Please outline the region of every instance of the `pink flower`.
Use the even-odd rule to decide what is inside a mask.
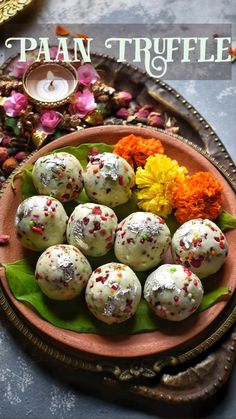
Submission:
[[[13,64],[12,72],[14,76],[20,79],[23,75],[24,73],[27,69],[32,63],[32,61],[28,61],[22,62],[18,60],[15,60]]]
[[[96,105],[93,93],[91,92],[87,89],[86,89],[82,92],[77,92],[74,100],[71,104],[69,108],[70,113],[73,114],[77,114],[80,118],[84,118],[87,114],[95,109],[96,109]]]
[[[122,91],[115,93],[114,98],[114,99],[119,106],[124,107],[128,106],[129,102],[132,100],[132,95],[127,91]]]
[[[39,130],[40,128],[47,134],[53,134],[55,131],[55,129],[60,122],[61,120],[61,118],[56,111],[52,110],[48,110],[50,111],[43,111],[40,117],[39,124]]]
[[[19,115],[21,111],[26,109],[28,104],[28,98],[24,94],[18,93],[17,93],[13,91],[10,97],[5,100],[4,105],[3,105],[7,116],[11,117],[15,117]]]
[[[95,83],[96,82],[100,79],[100,77],[91,64],[86,64],[81,66],[80,66],[77,71],[79,83],[85,86],[88,86]]]
[[[57,60],[64,60],[64,56],[63,52],[59,53],[58,58],[57,56],[58,52],[58,48],[56,47],[51,47],[50,50],[50,58],[51,60],[55,60],[57,57]]]

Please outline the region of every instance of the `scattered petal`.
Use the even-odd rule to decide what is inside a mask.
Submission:
[[[0,234],[0,245],[5,245],[9,243],[10,237],[9,235]]]
[[[76,38],[81,38],[83,39],[83,43],[85,47],[86,46],[88,42],[88,38],[89,38],[86,34],[80,33],[78,33],[73,36]]]
[[[61,25],[57,25],[56,28],[55,32],[57,36],[66,36],[70,35],[70,31],[65,27]]]

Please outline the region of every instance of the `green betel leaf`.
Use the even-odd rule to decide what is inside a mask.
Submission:
[[[227,296],[231,293],[231,290],[228,288],[224,287],[220,287],[204,295],[201,303],[198,309],[200,312],[205,310],[209,308],[213,305],[218,301]]]
[[[23,173],[21,185],[21,193],[23,200],[38,194],[34,186],[32,179],[32,170],[33,166],[32,165],[25,168]]]
[[[135,317],[122,324],[109,326],[104,324],[98,320],[91,314],[87,308],[83,294],[74,300],[70,301],[53,301],[46,297],[41,291],[34,277],[34,273],[36,262],[36,257],[29,259],[21,260],[11,264],[5,265],[6,276],[11,290],[16,299],[31,304],[43,318],[58,327],[82,333],[92,333],[106,335],[110,335],[131,334],[154,330],[160,327],[163,321],[152,314],[145,301],[141,300],[138,310]],[[103,257],[99,264],[106,263],[106,257]]]
[[[132,196],[130,200],[124,204],[118,206],[114,208],[113,209],[116,214],[117,217],[119,222],[121,221],[129,215],[134,212],[140,211],[139,210],[137,206],[137,199],[136,192],[133,192]]]
[[[73,301],[55,301],[48,298],[42,293],[34,276],[35,264],[36,266],[36,256],[28,259],[21,260],[11,264],[5,265],[6,276],[11,290],[16,299],[31,304],[40,316],[55,326],[81,333],[91,333],[105,335],[120,335],[133,334],[153,331],[160,329],[165,329],[167,322],[154,315],[143,298],[142,298],[135,316],[131,319],[119,325],[114,325],[110,326],[102,323],[93,316],[88,309],[85,302],[84,293]],[[203,299],[198,311],[205,310],[224,297],[230,294],[229,288],[220,287],[204,295]],[[93,269],[104,264],[116,260],[112,251],[101,258],[89,258]],[[144,283],[148,273],[137,273],[141,282]]]
[[[227,211],[223,210],[216,220],[216,223],[222,231],[224,231],[230,229],[235,229],[236,227],[236,217],[235,217]]]

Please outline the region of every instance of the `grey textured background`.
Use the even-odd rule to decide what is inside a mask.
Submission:
[[[139,405],[132,403],[118,402],[118,395],[107,395],[99,391],[92,395],[82,386],[75,386],[69,373],[54,370],[53,365],[47,367],[47,362],[37,354],[32,354],[29,344],[23,340],[5,318],[0,310],[0,418],[130,418],[197,417],[230,419],[236,417],[236,401],[235,397],[236,377],[235,369],[229,382],[212,401],[199,410],[190,405],[183,408],[164,407],[159,403],[153,403],[146,401],[145,405]],[[19,17],[16,22],[24,23],[26,31],[27,25],[50,23],[188,23],[233,23],[233,35],[236,39],[236,0],[155,0],[119,0],[115,1],[107,0],[35,0],[34,5],[30,10]],[[236,126],[235,122],[236,108],[236,62],[232,67],[232,81],[171,81],[170,84],[198,109],[214,128],[226,146],[232,157],[236,162]]]

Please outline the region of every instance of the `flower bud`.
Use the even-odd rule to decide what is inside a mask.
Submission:
[[[10,236],[9,235],[1,234],[0,235],[0,245],[5,245],[9,243]]]
[[[8,157],[7,149],[4,147],[0,147],[0,164],[3,164],[4,162]]]
[[[155,127],[164,129],[165,127],[165,125],[160,113],[155,112],[151,112],[148,117],[148,125]]]
[[[14,156],[17,161],[20,162],[25,159],[26,155],[27,154],[23,151],[20,151]]]
[[[129,117],[129,111],[125,108],[124,107],[120,108],[116,113],[116,116],[121,118],[123,119],[127,119],[128,115]]]
[[[134,116],[139,119],[146,119],[149,115],[153,108],[151,105],[146,105],[142,107],[135,113],[135,115]]]
[[[132,100],[132,96],[129,92],[125,91],[121,91],[114,94],[114,99],[118,106],[124,107],[128,106],[129,102]]]
[[[1,141],[1,145],[4,147],[8,147],[9,146],[11,141],[11,137],[7,135],[4,135]]]
[[[7,149],[7,151],[8,157],[15,156],[15,155],[18,151],[18,148],[14,147],[11,147]]]
[[[8,159],[4,161],[2,168],[3,170],[6,174],[10,174],[18,165],[19,164],[17,160],[13,157],[9,157]]]

